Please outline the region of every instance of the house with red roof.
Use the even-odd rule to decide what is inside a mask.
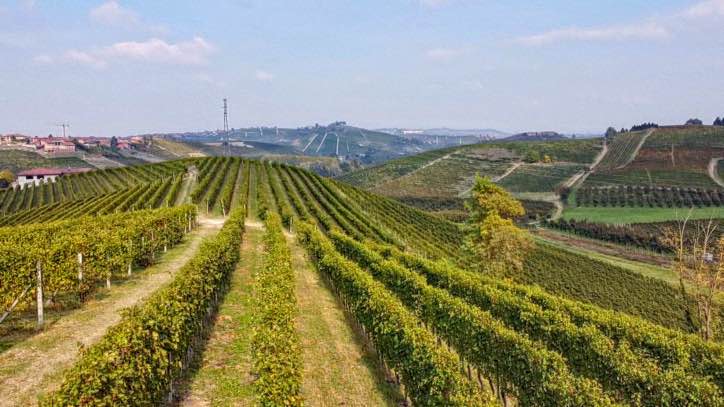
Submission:
[[[57,178],[62,176],[82,173],[90,171],[92,170],[89,168],[82,168],[69,167],[65,168],[36,168],[19,172],[17,175],[16,184],[23,188],[24,186],[29,184],[38,185],[44,182],[54,182]]]

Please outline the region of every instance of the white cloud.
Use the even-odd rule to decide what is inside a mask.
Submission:
[[[48,55],[42,54],[34,57],[33,60],[36,64],[40,64],[42,65],[46,64],[50,64],[54,62],[54,59],[50,56]]]
[[[697,18],[703,17],[724,16],[724,0],[708,0],[696,4],[687,9],[684,13],[685,16]]]
[[[257,80],[266,82],[271,81],[275,78],[273,74],[263,70],[257,70],[255,73],[255,79]]]
[[[691,19],[719,18],[724,17],[724,0],[704,0],[676,13],[663,16],[658,16],[636,23],[595,28],[582,28],[574,27],[551,30],[543,33],[517,38],[515,42],[531,46],[543,45],[563,41],[570,41],[574,40],[583,41],[633,40],[638,39],[659,39],[669,37],[672,33],[682,29],[690,28]]]
[[[464,54],[466,52],[462,49],[452,48],[434,48],[426,51],[425,54],[428,58],[439,61],[449,61]]]
[[[89,14],[91,20],[103,24],[115,26],[122,26],[124,27],[135,26],[139,24],[140,20],[137,14],[131,10],[124,8],[115,0],[110,0],[91,10]]]
[[[107,67],[107,62],[104,60],[90,53],[77,50],[67,50],[63,56],[66,61],[82,64],[98,69],[101,69]]]
[[[517,38],[516,42],[526,45],[533,46],[543,45],[563,41],[570,41],[574,40],[583,41],[633,40],[636,39],[659,39],[669,37],[669,30],[664,26],[656,22],[652,21],[647,23],[596,28],[578,28],[576,27],[553,30],[539,34]]]
[[[212,44],[200,37],[194,37],[192,40],[173,44],[157,38],[153,38],[143,42],[137,42],[133,41],[117,43],[103,49],[100,54],[110,58],[117,58],[183,65],[201,65],[206,63],[209,55],[214,52],[215,48]]]
[[[140,42],[133,41],[121,42],[108,46],[85,51],[73,50],[67,51],[64,55],[65,60],[100,68],[106,67],[111,62],[117,60],[127,60],[176,65],[203,65],[208,62],[208,58],[215,50],[214,46],[201,37],[194,37],[193,39],[185,42],[171,43],[155,38]]]

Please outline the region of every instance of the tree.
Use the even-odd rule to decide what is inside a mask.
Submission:
[[[541,158],[540,159],[540,154],[538,151],[534,150],[529,150],[525,155],[523,159],[524,161],[528,163],[532,163],[539,162]]]
[[[724,119],[717,117],[713,123],[714,126],[724,126]]]
[[[701,337],[706,340],[713,340],[718,314],[715,299],[724,289],[724,235],[716,239],[715,234],[717,227],[715,223],[711,220],[707,222],[697,222],[694,227],[687,229],[689,216],[682,222],[678,222],[676,229],[670,228],[664,232],[664,243],[674,248],[674,260],[672,264],[673,271],[678,275],[682,294],[685,302],[688,301],[687,287],[690,287],[691,295],[696,305],[696,314],[698,321],[698,330]],[[687,306],[687,315],[690,322],[694,325],[690,311]]]
[[[466,236],[464,244],[464,249],[470,258],[471,265],[479,271],[499,275],[505,275],[508,271],[518,272],[522,270],[525,256],[532,246],[532,241],[527,231],[519,228],[515,225],[513,220],[524,215],[525,211],[520,202],[515,199],[505,190],[486,177],[477,176],[472,191],[472,199],[465,204],[470,213],[466,226]]]
[[[685,125],[702,125],[703,123],[700,119],[696,118],[690,118],[690,119],[686,121]]]
[[[6,169],[7,170],[4,170],[0,171],[0,188],[4,188],[11,184],[15,180],[15,176],[14,175],[11,171]]]
[[[617,132],[615,128],[611,127],[610,127],[606,130],[605,135],[605,137],[607,141],[612,141],[615,136],[616,136]]]

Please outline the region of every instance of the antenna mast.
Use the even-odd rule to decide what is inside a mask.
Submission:
[[[66,138],[66,130],[68,130],[70,129],[70,125],[66,123],[59,123],[61,124],[57,124],[57,126],[62,128],[63,139],[64,138]],[[69,130],[68,133],[69,135]]]
[[[227,100],[225,97],[223,100],[223,104],[224,124],[223,122],[224,130],[224,138],[225,142],[224,147],[224,156],[231,156],[230,145],[229,131],[228,122],[228,109]]]

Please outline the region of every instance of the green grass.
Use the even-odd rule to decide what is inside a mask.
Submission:
[[[14,173],[31,168],[42,167],[71,167],[94,168],[91,165],[75,157],[53,158],[46,158],[34,152],[13,150],[0,150],[0,170],[8,169]]]
[[[536,240],[544,241],[549,244],[575,253],[581,254],[593,259],[618,267],[635,272],[642,275],[662,280],[671,284],[678,284],[679,279],[675,273],[669,268],[621,258],[601,253],[591,250],[568,245],[552,240],[539,237],[535,237]]]
[[[593,222],[616,224],[647,223],[681,219],[685,219],[690,209],[682,208],[644,208],[622,207],[577,207],[565,209],[562,216],[565,219],[587,220]],[[699,219],[720,218],[724,218],[724,208],[692,208],[690,219]]]
[[[236,270],[232,276],[229,290],[220,306],[212,332],[203,352],[203,358],[188,386],[190,404],[205,402],[214,406],[253,405],[254,395],[252,370],[251,341],[252,315],[251,310],[254,275],[263,265],[263,229],[247,227],[241,251],[241,258]]]

